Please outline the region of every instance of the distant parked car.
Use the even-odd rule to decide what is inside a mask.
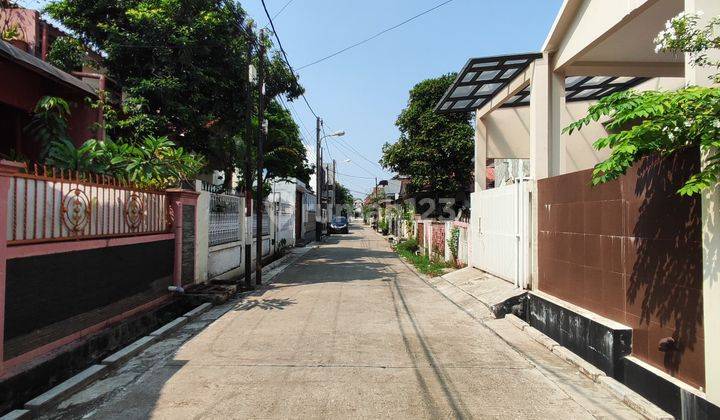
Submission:
[[[342,216],[334,216],[330,224],[330,233],[342,233],[346,234],[349,233],[349,229],[348,222],[347,218]]]

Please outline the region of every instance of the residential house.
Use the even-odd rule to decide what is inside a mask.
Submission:
[[[680,198],[675,193],[685,178],[700,165],[699,153],[693,150],[666,158],[657,157],[645,159],[619,179],[594,188],[589,185],[593,166],[608,157],[608,150],[596,151],[591,144],[608,133],[601,120],[574,134],[562,134],[562,128],[586,115],[589,106],[602,97],[626,89],[673,89],[689,84],[709,84],[706,71],[689,66],[685,57],[655,52],[654,39],[668,20],[681,12],[705,11],[705,16],[720,16],[720,3],[715,0],[566,0],[540,52],[471,59],[438,105],[437,112],[475,112],[476,126],[475,160],[476,190],[472,197],[472,241],[471,264],[530,289],[524,315],[530,324],[678,418],[720,418],[720,263],[716,256],[720,243],[713,220],[720,199],[716,191],[699,198]],[[497,188],[485,189],[486,159],[526,159],[529,163],[529,177]]]
[[[18,8],[0,9],[0,29],[16,28],[18,36],[10,41],[0,41],[0,74],[4,82],[0,94],[0,131],[3,135],[0,141],[0,153],[6,156],[22,156],[34,160],[38,150],[38,145],[34,143],[25,129],[37,102],[44,96],[55,96],[63,98],[70,103],[72,107],[69,122],[69,135],[78,145],[90,138],[103,139],[105,134],[103,128],[104,120],[103,109],[89,106],[88,101],[97,101],[100,95],[111,97],[104,92],[117,90],[104,75],[100,65],[101,57],[88,49],[88,63],[71,74],[62,71],[50,65],[45,61],[55,39],[66,34],[59,29],[40,18],[39,12],[30,9]]]
[[[68,133],[76,145],[91,137],[102,138],[102,113],[85,102],[101,99],[104,76],[98,75],[99,86],[95,87],[79,74],[71,75],[42,60],[45,42],[33,31],[39,23],[37,13],[20,9],[10,9],[25,19],[22,31],[27,45],[0,41],[0,171],[0,334],[0,413],[45,391],[57,381],[73,375],[114,351],[159,327],[167,317],[184,313],[187,306],[171,292],[193,284],[196,193],[182,190],[159,191],[119,182],[111,177],[56,169],[41,165],[18,162],[23,155],[31,161],[36,161],[39,147],[25,130],[37,101],[45,96],[61,97],[72,104]],[[0,18],[7,18],[8,9],[4,9]]]
[[[69,121],[69,135],[78,143],[95,136],[92,126],[102,120],[99,111],[87,105],[86,100],[97,100],[98,96],[97,90],[85,81],[62,71],[29,53],[24,52],[4,41],[0,41],[0,76],[4,82],[0,91],[0,154],[7,156],[22,155],[32,159],[38,153],[38,146],[24,128],[30,123],[32,113],[38,101],[45,96],[58,96],[73,104]]]

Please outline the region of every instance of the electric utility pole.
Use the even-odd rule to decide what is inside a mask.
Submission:
[[[247,223],[251,220],[252,185],[251,152],[253,144],[252,137],[252,118],[253,108],[251,80],[253,38],[253,25],[251,20],[246,29],[248,39],[246,47],[247,76],[244,82],[244,92],[245,112],[244,116],[245,134],[244,138],[245,150],[244,171],[243,175],[245,188],[245,217],[244,221],[246,229],[242,229],[245,234],[244,247],[244,290],[252,290],[251,263],[252,253],[251,251],[252,243],[251,223]],[[236,290],[241,291],[240,284],[238,284]]]
[[[376,230],[378,226],[379,228],[379,211],[378,190],[378,181],[376,176],[375,178],[375,186],[373,194],[374,196],[373,203],[376,222]]]
[[[336,165],[336,161],[337,160],[333,159],[333,194],[332,205],[331,222],[332,220],[332,216],[334,216],[337,208],[337,184],[338,186],[337,180]]]
[[[316,240],[321,242],[322,228],[322,186],[322,173],[321,140],[321,132],[322,120],[317,116],[316,123]]]
[[[257,153],[257,189],[255,202],[256,218],[257,225],[256,228],[256,285],[262,285],[262,245],[263,193],[263,141],[267,131],[267,123],[264,116],[265,108],[265,75],[264,62],[266,49],[265,48],[265,30],[261,28],[260,35],[260,40],[258,80],[259,90],[258,118],[260,129],[258,134]]]

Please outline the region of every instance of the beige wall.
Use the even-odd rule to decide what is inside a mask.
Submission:
[[[487,146],[487,159],[515,158],[530,159],[530,106],[510,108],[500,108],[482,118],[478,123],[478,127],[484,126],[485,130],[478,130],[478,141],[485,141]],[[582,130],[569,135],[562,135],[566,149],[565,156],[565,173],[570,173],[591,168],[609,156],[609,150],[596,151],[592,145],[596,140],[608,134],[601,122],[593,122]],[[595,101],[567,102],[562,109],[561,121],[563,128],[588,114],[588,109]],[[684,78],[654,78],[636,87],[637,90],[670,90],[682,87],[684,82]]]
[[[556,48],[557,54],[556,68],[562,66],[582,53],[611,29],[622,22],[630,13],[646,3],[657,0],[586,0],[580,2],[575,18],[570,25]],[[567,3],[579,3],[574,0]],[[555,33],[551,35],[561,35]],[[552,39],[547,42],[552,43]]]
[[[511,108],[502,108],[494,111],[483,119],[487,134],[487,158],[515,158],[530,159],[530,110],[529,106]],[[568,172],[573,172],[590,168],[608,156],[607,152],[599,152],[593,149],[592,145],[595,140],[608,134],[600,123],[593,123],[582,131],[563,136],[566,147],[566,167]],[[588,107],[595,102],[572,102],[566,104],[562,111],[562,125],[566,126],[587,114]]]
[[[509,108],[499,108],[481,119],[485,126],[487,135],[484,140],[487,142],[487,158],[491,159],[495,158],[499,159],[504,158],[519,158],[528,159],[530,154],[529,140],[530,120],[529,106]]]

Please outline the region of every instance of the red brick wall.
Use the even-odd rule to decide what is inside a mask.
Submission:
[[[675,193],[691,173],[699,168],[699,156],[696,150],[666,158],[648,158],[637,164],[618,180],[591,188],[591,169],[538,181],[539,219],[539,286],[541,290],[633,328],[633,355],[696,387],[704,386],[704,345],[702,319],[702,264],[700,199],[696,198],[682,198]],[[673,337],[678,343],[678,350],[664,352],[658,350],[658,342],[665,337]]]
[[[434,254],[444,257],[445,251],[445,223],[432,223],[432,232],[433,250]]]

